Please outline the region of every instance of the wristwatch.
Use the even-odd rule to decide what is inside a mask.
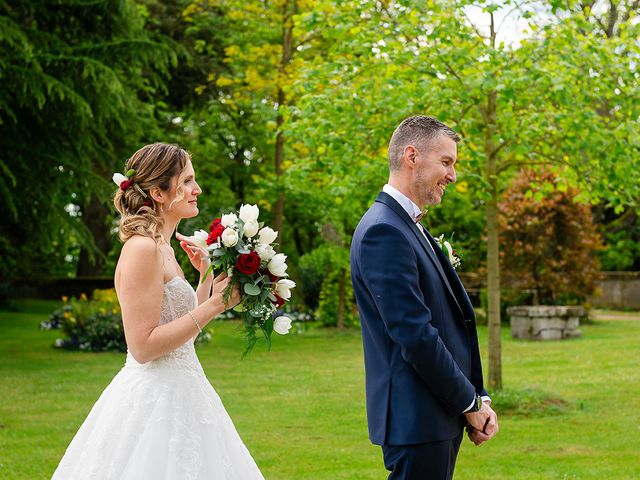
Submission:
[[[474,412],[478,412],[481,409],[482,405],[482,398],[480,395],[476,395],[476,398],[474,403],[470,411]]]

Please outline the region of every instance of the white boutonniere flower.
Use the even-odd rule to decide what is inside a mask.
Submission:
[[[457,269],[461,264],[461,260],[457,253],[453,248],[450,241],[444,239],[444,234],[435,238],[436,242],[451,264],[454,269]],[[453,233],[450,238],[452,241]]]

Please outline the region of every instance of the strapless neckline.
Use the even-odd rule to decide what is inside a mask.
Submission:
[[[173,277],[168,281],[164,283],[164,285],[165,287],[171,283],[175,280],[181,280],[185,283],[187,284],[190,283],[185,280],[187,279],[185,279],[179,275],[177,275]]]

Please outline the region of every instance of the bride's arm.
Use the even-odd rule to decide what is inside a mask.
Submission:
[[[213,281],[213,273],[209,273],[204,279],[201,273],[198,286],[196,290],[196,294],[198,299],[198,304],[200,305],[204,302],[211,297],[212,293]]]
[[[198,286],[196,290],[199,305],[211,297],[213,287],[214,279],[212,272],[207,274],[210,264],[207,251],[193,243],[190,238],[176,232],[176,238],[180,241],[180,245],[187,254],[192,264],[200,274]]]
[[[222,296],[222,291],[228,283],[227,279],[217,282],[213,294],[206,300],[187,314],[164,325],[159,325],[160,312],[164,290],[164,277],[162,265],[162,257],[153,239],[145,237],[133,237],[124,244],[118,264],[118,281],[117,292],[121,307],[126,340],[129,351],[139,363],[145,363],[169,353],[188,341],[198,332],[197,321],[201,329],[208,324],[212,318],[226,310]],[[241,297],[236,289],[229,302],[229,307],[236,305]]]

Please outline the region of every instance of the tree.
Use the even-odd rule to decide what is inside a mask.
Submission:
[[[497,11],[508,2],[487,4],[483,9],[488,26],[486,33],[467,19],[467,2],[442,3],[409,1],[360,1],[340,3],[344,7],[330,15],[306,15],[310,29],[323,22],[332,28],[321,31],[332,42],[327,56],[310,65],[297,86],[305,91],[297,104],[291,129],[305,134],[309,145],[323,146],[334,162],[323,173],[334,176],[353,200],[347,208],[363,211],[386,176],[384,148],[394,126],[410,114],[426,112],[452,125],[464,138],[460,147],[462,176],[483,206],[487,235],[487,268],[489,339],[489,387],[501,388],[500,299],[498,202],[514,174],[524,167],[553,165],[558,169],[560,185],[581,185],[581,200],[599,201],[603,199],[618,207],[635,202],[639,195],[637,143],[638,96],[626,91],[638,83],[634,59],[639,47],[633,39],[639,28],[630,21],[624,27],[625,36],[605,40],[588,20],[571,16],[539,27],[531,21],[532,34],[518,45],[506,45],[498,40]],[[533,4],[517,4],[516,9],[522,18],[537,19]],[[310,155],[300,168],[311,173],[320,160]],[[363,168],[357,182],[347,173]],[[604,104],[613,116],[599,115]],[[370,192],[361,204],[362,191]]]
[[[185,9],[185,15],[197,31],[216,29],[225,32],[220,45],[204,44],[203,49],[223,48],[225,64],[211,72],[207,83],[200,86],[199,91],[210,99],[207,118],[210,124],[216,126],[218,140],[236,165],[230,167],[241,172],[234,179],[240,201],[250,198],[263,198],[262,206],[272,212],[274,228],[280,232],[280,241],[288,241],[289,233],[285,233],[285,206],[287,186],[282,180],[283,174],[292,162],[286,157],[295,151],[295,146],[286,140],[283,128],[283,112],[286,106],[295,104],[295,97],[286,92],[303,60],[313,49],[313,35],[295,29],[295,21],[297,13],[313,10],[315,0],[280,0],[273,2],[254,0],[241,3],[223,0],[196,0]],[[295,206],[289,208],[296,217]]]
[[[13,265],[5,265],[0,273],[4,282],[18,274],[26,276],[47,273],[61,273],[65,264],[65,253],[74,246],[80,249],[79,273],[96,272],[85,260],[102,259],[111,246],[106,206],[114,188],[109,179],[113,171],[120,169],[122,160],[154,127],[152,105],[147,102],[162,85],[162,75],[174,60],[174,54],[144,30],[144,15],[132,1],[106,0],[91,2],[64,1],[44,5],[39,2],[4,2],[0,7],[0,60],[3,88],[0,95],[0,168],[3,173],[0,183],[0,190],[7,217],[0,228],[2,256],[20,259]]]

